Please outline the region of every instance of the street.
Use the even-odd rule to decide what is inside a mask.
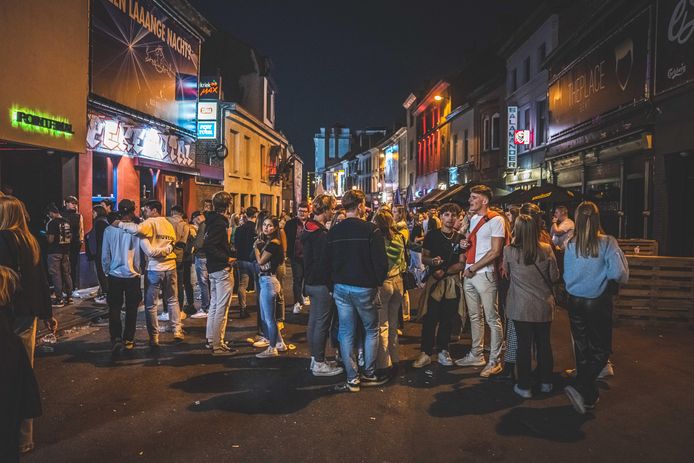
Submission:
[[[261,360],[244,340],[255,333],[255,311],[246,320],[231,319],[227,333],[240,347],[237,357],[215,359],[204,348],[204,320],[185,320],[186,342],[174,346],[171,333],[162,335],[163,346],[158,356],[149,355],[142,311],[138,320],[137,347],[133,354],[112,362],[107,327],[86,326],[62,337],[52,353],[37,353],[36,370],[43,396],[44,414],[35,424],[37,448],[24,462],[219,461],[414,461],[626,461],[691,462],[694,402],[690,393],[694,375],[689,367],[694,348],[690,333],[683,329],[661,330],[622,326],[615,329],[613,364],[617,375],[601,384],[602,400],[593,414],[576,415],[559,386],[553,394],[539,394],[525,402],[512,392],[510,385],[493,383],[479,378],[479,368],[441,368],[435,363],[418,371],[410,368],[419,346],[420,323],[409,322],[401,342],[401,368],[396,380],[381,388],[364,389],[359,394],[333,393],[331,387],[345,377],[315,378],[308,371],[309,356],[305,340],[307,312],[294,317],[288,309],[285,340],[298,346],[275,359]],[[552,327],[556,373],[572,366],[566,315],[560,311]],[[468,336],[460,344],[452,344],[452,356],[461,357],[470,345]]]

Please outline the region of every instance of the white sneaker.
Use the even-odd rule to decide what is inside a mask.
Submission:
[[[542,383],[540,387],[541,392],[544,393],[551,393],[553,390],[553,384],[551,383]]]
[[[82,297],[78,290],[76,290],[72,292],[72,297],[75,298],[79,298],[81,299]]]
[[[480,373],[481,377],[487,378],[491,376],[496,375],[501,373],[503,368],[500,363],[494,361],[490,361]]]
[[[98,304],[107,304],[107,301],[106,296],[102,296],[104,295],[100,296],[99,296],[94,299],[94,302]]]
[[[483,355],[477,356],[469,352],[466,356],[462,358],[455,361],[455,365],[463,367],[480,366],[485,366],[486,362]]]
[[[265,350],[257,354],[256,355],[257,358],[265,358],[278,357],[279,355],[277,348],[269,346],[267,346],[269,347]]]
[[[310,298],[308,296],[304,296],[303,299],[303,305],[310,305]]]
[[[281,352],[286,352],[288,349],[285,343],[283,342],[278,342],[275,346],[278,351]]]
[[[325,362],[315,362],[311,370],[313,375],[318,377],[327,376],[335,376],[340,374],[344,371],[342,367],[332,366]]]
[[[293,309],[293,314],[300,314],[302,311],[302,305],[298,302],[294,304]]]
[[[158,316],[158,320],[161,321],[169,321],[169,313],[167,312],[163,312]]]
[[[253,347],[260,348],[264,348],[269,346],[269,342],[266,338],[262,337],[257,341],[256,340],[253,344]]]
[[[532,398],[532,391],[528,389],[523,389],[518,386],[516,383],[513,387],[513,391],[519,396],[525,399],[529,399]]]
[[[422,352],[417,360],[413,363],[413,367],[416,368],[421,368],[431,363],[431,357],[427,354],[423,352]]]
[[[613,366],[609,360],[605,366],[601,371],[598,376],[598,379],[603,379],[605,378],[614,376],[614,370]]]
[[[199,309],[195,314],[191,315],[190,319],[200,319],[207,318],[208,316],[207,312],[206,312],[201,309]]]
[[[454,364],[452,359],[448,351],[446,350],[442,350],[438,355],[438,363],[442,366],[451,366]]]

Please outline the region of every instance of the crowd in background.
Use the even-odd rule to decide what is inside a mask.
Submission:
[[[249,340],[262,358],[277,357],[292,347],[283,341],[285,306],[283,286],[288,266],[292,274],[293,315],[309,309],[307,338],[311,356],[309,368],[314,376],[335,376],[345,373],[345,381],[334,387],[339,391],[357,392],[363,387],[382,385],[394,377],[401,365],[398,339],[405,322],[415,315],[422,323],[420,353],[412,365],[419,369],[436,360],[441,366],[481,367],[481,377],[512,382],[514,392],[525,399],[554,389],[551,325],[556,307],[568,309],[576,364],[573,378],[564,390],[578,413],[594,408],[599,398],[595,380],[610,367],[613,295],[628,276],[628,265],[614,238],[601,232],[598,207],[590,201],[579,204],[572,220],[566,207],[556,207],[550,227],[545,225],[543,211],[535,204],[512,205],[506,211],[492,207],[491,189],[483,185],[472,187],[468,205],[446,204],[416,213],[398,205],[369,209],[363,191],[350,189],[338,204],[334,196],[320,195],[309,204],[299,203],[295,218],[249,207],[238,214],[231,214],[232,195],[219,191],[188,218],[180,206],[172,206],[168,218],[159,200],[146,201],[138,212],[132,200],[122,199],[115,209],[108,199],[92,207],[92,228],[86,234],[76,198],[68,196],[62,206],[48,205],[44,257],[37,239],[28,231],[26,207],[13,196],[0,196],[0,321],[3,377],[16,379],[1,381],[3,444],[17,453],[33,449],[31,418],[40,414],[40,401],[32,369],[38,319],[54,332],[58,328],[52,311],[80,297],[79,253],[83,245],[97,276],[99,287],[96,302],[109,305],[109,330],[114,358],[135,349],[137,311],[143,300],[149,349],[159,350],[161,333],[171,332],[174,344],[185,341],[184,318],[206,319],[206,347],[214,357],[235,355],[239,343],[226,338],[231,299],[236,295],[240,319],[249,317],[249,291],[255,291],[257,303],[257,335]],[[472,346],[464,357],[452,359],[449,343],[459,338],[469,320]],[[531,370],[534,355],[538,369]]]

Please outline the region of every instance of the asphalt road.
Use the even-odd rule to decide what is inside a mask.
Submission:
[[[516,396],[509,385],[491,383],[479,378],[479,368],[442,368],[436,364],[418,371],[410,367],[418,351],[420,324],[408,323],[402,342],[402,368],[396,380],[381,388],[364,389],[358,394],[335,394],[330,389],[343,377],[315,378],[309,374],[305,329],[307,314],[288,316],[285,339],[298,347],[276,359],[256,359],[257,350],[246,344],[235,358],[214,358],[203,348],[204,320],[185,320],[186,343],[174,346],[170,334],[162,335],[163,347],[158,356],[149,355],[141,312],[137,335],[140,342],[132,356],[112,361],[107,327],[89,327],[69,333],[55,345],[55,352],[37,354],[36,369],[44,401],[44,416],[35,422],[37,449],[22,462],[272,462],[356,461],[373,462],[527,461],[630,461],[691,462],[694,458],[694,401],[692,395],[694,343],[689,329],[664,330],[618,327],[615,332],[615,376],[602,384],[601,402],[593,414],[577,416],[560,390],[524,401]],[[552,327],[556,372],[571,367],[567,319],[561,312]],[[255,314],[249,320],[231,320],[228,334],[239,343],[254,334]],[[465,340],[451,348],[455,358],[464,355],[470,343]]]

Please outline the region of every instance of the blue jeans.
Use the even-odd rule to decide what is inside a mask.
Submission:
[[[276,306],[278,295],[281,290],[279,280],[273,275],[268,276],[259,276],[259,305],[264,332],[271,346],[275,347],[277,343],[283,341],[280,333],[277,327],[276,314]]]
[[[224,341],[228,315],[228,311],[231,299],[233,286],[233,278],[230,270],[227,268],[214,272],[209,275],[211,283],[211,299],[206,326],[206,336],[208,340],[212,342],[214,348],[220,348]]]
[[[339,322],[338,336],[340,345],[340,350],[348,380],[358,379],[358,369],[353,354],[355,342],[357,323],[360,319],[364,329],[364,342],[365,358],[364,375],[369,376],[374,374],[379,342],[378,292],[378,288],[366,288],[340,284],[335,284],[333,294],[337,307]]]
[[[241,309],[246,309],[247,303],[247,298],[246,293],[250,278],[256,279],[257,284],[257,263],[253,262],[238,260],[236,263],[239,277],[238,300]],[[256,285],[256,292],[258,289]]]
[[[153,336],[158,334],[159,330],[157,315],[156,301],[160,291],[162,291],[169,311],[170,322],[172,326],[174,334],[182,333],[182,325],[180,315],[180,308],[177,295],[177,274],[175,269],[160,271],[147,270],[146,275],[148,284],[145,296],[145,300],[146,324],[149,335]]]
[[[210,304],[210,280],[207,268],[207,262],[206,257],[199,257],[195,256],[195,267],[196,275],[201,294],[201,309],[206,312],[209,310]]]

